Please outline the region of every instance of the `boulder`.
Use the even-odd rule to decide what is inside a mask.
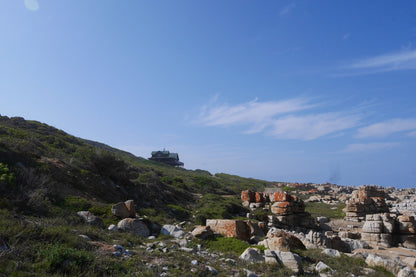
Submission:
[[[351,251],[353,251],[357,249],[369,249],[371,248],[367,242],[362,240],[348,239],[343,239],[344,242],[348,244]]]
[[[257,244],[262,245],[271,250],[286,251],[291,251],[295,249],[306,249],[305,245],[302,242],[302,241],[295,236],[282,230],[275,228],[271,228],[268,233],[267,235],[267,239],[263,240]]]
[[[186,234],[182,229],[174,225],[163,225],[160,231],[163,235],[170,235],[176,238],[183,238]]]
[[[208,238],[213,236],[214,235],[212,231],[209,226],[198,226],[192,231],[192,235],[196,238],[202,239],[204,240]]]
[[[125,219],[123,218],[128,218],[130,217],[130,213],[125,203],[126,202],[120,202],[114,205],[113,205],[111,210],[112,214],[120,218]]]
[[[232,237],[246,241],[250,239],[251,235],[251,231],[246,221],[239,220],[221,219],[206,219],[206,225],[210,227],[213,232],[220,234],[226,237]]]
[[[261,250],[254,248],[248,248],[240,255],[239,259],[240,259],[247,262],[258,263],[264,262],[265,260],[264,256],[261,254]]]
[[[292,270],[294,273],[299,274],[303,273],[303,270],[300,256],[296,254],[291,252],[277,251],[275,252],[279,261],[285,266]]]
[[[368,254],[368,255],[365,261],[369,266],[380,266],[391,272],[395,275],[399,275],[397,274],[406,266],[399,260],[393,260],[389,258],[384,257],[372,254]]]
[[[322,224],[323,223],[328,223],[330,221],[329,218],[322,216],[321,217],[317,217],[317,219],[318,223]]]
[[[95,225],[100,227],[104,227],[104,223],[103,223],[102,219],[96,216],[90,212],[88,211],[80,211],[76,213],[88,224]]]
[[[332,271],[332,269],[327,265],[321,261],[315,266],[315,271],[319,272],[328,271]]]
[[[138,235],[142,237],[148,237],[150,234],[149,230],[146,224],[141,221],[141,220],[134,218],[126,218],[118,222],[117,227],[120,230],[133,233]]]

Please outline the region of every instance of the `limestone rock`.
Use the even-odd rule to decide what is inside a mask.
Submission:
[[[397,277],[416,277],[416,271],[408,267],[405,267],[401,269],[397,275]]]
[[[166,235],[170,235],[176,238],[183,238],[186,234],[182,229],[174,225],[163,225],[160,231],[162,234]]]
[[[239,259],[240,259],[247,262],[260,263],[265,261],[265,259],[260,250],[255,248],[248,248],[240,255]]]
[[[368,233],[382,233],[383,231],[383,222],[381,221],[366,221],[363,226],[362,229],[363,232]]]
[[[290,269],[297,274],[299,274],[303,273],[303,270],[300,256],[294,253],[290,252],[277,251],[275,252],[276,254],[278,259],[282,264]]]
[[[328,271],[332,271],[332,269],[327,265],[321,261],[315,266],[315,270],[318,272]]]
[[[403,262],[407,264],[408,266],[412,267],[416,267],[416,257],[407,257],[403,259]]]
[[[150,234],[149,230],[146,224],[144,223],[138,219],[128,218],[126,218],[118,222],[117,227],[120,230],[128,232],[131,232],[143,237],[148,237]]]
[[[324,254],[332,257],[341,257],[341,255],[339,251],[334,249],[325,249],[321,252]]]
[[[390,271],[395,275],[399,275],[397,274],[406,266],[398,260],[393,260],[389,258],[383,257],[377,255],[371,254],[369,254],[366,259],[365,262],[370,266],[381,266]]]

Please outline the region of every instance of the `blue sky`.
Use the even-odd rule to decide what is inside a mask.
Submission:
[[[0,115],[19,116],[47,123],[76,136],[99,141],[147,158],[151,151],[164,148],[178,153],[186,168],[207,170],[213,173],[222,172],[273,181],[332,183],[347,185],[377,184],[385,186],[414,187],[416,178],[416,1],[124,1],[14,0],[0,3]]]

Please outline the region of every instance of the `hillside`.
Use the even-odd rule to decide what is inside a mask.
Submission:
[[[102,204],[109,204],[132,199],[142,208],[152,208],[169,213],[168,205],[178,205],[185,209],[189,209],[196,205],[199,199],[195,194],[204,195],[208,193],[219,195],[239,195],[242,189],[262,189],[269,182],[223,174],[211,175],[208,171],[199,170],[195,171],[172,167],[144,159],[100,143],[74,137],[63,131],[39,122],[26,120],[19,117],[9,118],[5,116],[0,116],[0,162],[8,167],[15,177],[13,184],[3,185],[0,190],[4,196],[2,200],[2,206],[12,206],[27,213],[36,212],[51,213],[50,205],[60,207],[67,197],[78,197],[88,202]]]
[[[248,276],[252,270],[265,276],[286,276],[293,273],[288,264],[266,264],[248,263],[238,258],[249,246],[264,250],[264,246],[258,245],[232,237],[212,236],[208,239],[201,239],[190,233],[197,225],[205,225],[208,219],[231,219],[235,222],[245,219],[249,208],[241,203],[241,190],[261,191],[274,183],[222,173],[213,175],[205,170],[187,170],[149,161],[101,143],[75,137],[46,124],[17,117],[11,118],[0,116],[0,258],[0,276],[66,275],[79,276],[127,275],[134,276]],[[320,274],[313,269],[318,261],[323,261],[336,271],[332,276],[344,276],[345,271],[355,275],[364,272],[369,276],[390,276],[382,268],[365,268],[365,264],[361,258],[345,256],[329,257],[314,249],[302,250],[296,252],[302,256],[303,264],[313,277]],[[305,207],[313,214],[340,217],[342,204],[335,207],[322,203]],[[112,209],[130,199],[129,212],[134,211],[132,216],[120,216]],[[262,225],[261,219],[269,215],[266,210],[260,209],[252,213],[253,224]],[[122,222],[134,222],[136,230],[124,229]],[[287,185],[284,190],[295,190]],[[139,229],[144,232],[139,235],[135,232]]]

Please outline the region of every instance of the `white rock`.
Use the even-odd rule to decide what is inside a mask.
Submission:
[[[397,275],[397,277],[416,277],[416,271],[408,267],[404,267],[406,268],[401,269]]]
[[[112,224],[107,228],[110,232],[111,231],[115,232],[118,231],[118,229],[116,225]]]
[[[182,229],[174,225],[163,225],[160,232],[165,235],[170,235],[176,238],[183,238],[186,234]]]
[[[341,257],[341,255],[339,251],[334,249],[327,249],[329,248],[325,249],[322,252],[322,253],[332,257]]]
[[[327,265],[321,261],[315,266],[315,270],[318,272],[321,272],[327,270],[332,271],[332,269]]]
[[[258,263],[266,261],[265,260],[264,256],[262,255],[260,250],[256,248],[248,248],[240,255],[239,259],[240,259],[247,262],[254,262]]]
[[[276,254],[279,261],[281,261],[282,264],[292,270],[293,272],[298,273],[303,273],[303,270],[300,256],[296,254],[291,252],[275,251]]]

